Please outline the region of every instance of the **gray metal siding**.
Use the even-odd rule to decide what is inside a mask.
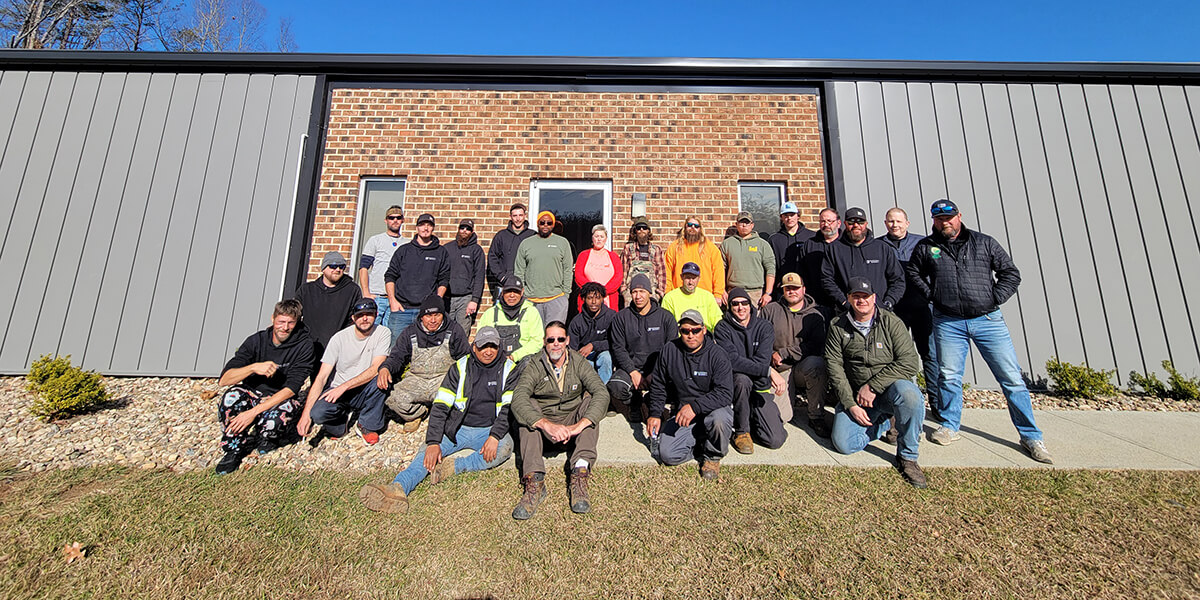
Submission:
[[[911,231],[922,235],[929,231],[928,204],[945,196],[959,203],[967,225],[996,237],[1011,253],[1024,278],[1017,296],[1002,308],[1022,365],[1036,379],[1045,378],[1044,364],[1050,356],[1116,371],[1123,384],[1129,371],[1160,371],[1159,362],[1168,358],[1186,372],[1200,372],[1200,268],[1200,220],[1192,201],[1200,195],[1200,140],[1195,113],[1200,107],[1200,88],[1183,86],[843,81],[831,84],[830,127],[838,207],[860,206],[868,211],[874,230],[883,235],[882,219],[889,206],[900,206],[910,214]],[[997,384],[974,351],[964,380],[993,389]]]
[[[0,373],[20,373],[41,354],[70,354],[87,368],[113,374],[213,376],[244,337],[265,325],[280,292],[301,140],[309,125],[315,76],[255,74],[94,73],[9,71],[0,73],[0,203],[0,217],[8,217],[0,244],[0,267],[21,279],[0,293],[0,315],[7,320],[0,349]]]

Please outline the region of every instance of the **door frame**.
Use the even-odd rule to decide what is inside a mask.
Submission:
[[[612,219],[612,180],[579,180],[557,179],[533,179],[530,183],[530,198],[529,220],[536,222],[536,216],[540,211],[540,191],[560,189],[573,190],[601,190],[603,194],[602,222],[609,234],[606,247],[611,251],[613,242]],[[577,250],[581,251],[590,247],[590,240],[587,246]]]

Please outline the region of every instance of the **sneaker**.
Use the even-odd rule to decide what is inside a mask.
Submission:
[[[588,482],[590,475],[590,470],[586,467],[578,467],[571,470],[568,492],[571,511],[578,514],[585,514],[590,512],[590,504],[588,490]]]
[[[406,513],[409,508],[409,503],[403,488],[400,484],[393,483],[391,484],[368,484],[362,487],[358,495],[359,499],[367,509],[378,512],[391,513]]]
[[[421,419],[416,419],[404,423],[403,430],[406,433],[411,433],[416,432],[420,428],[421,424]]]
[[[538,506],[548,495],[548,491],[545,485],[543,473],[531,473],[522,477],[521,481],[524,491],[521,498],[512,512],[512,517],[517,520],[527,520],[534,515]]]
[[[377,444],[379,441],[379,434],[376,432],[370,432],[365,430],[360,423],[356,423],[354,428],[359,437],[369,446]]]
[[[904,459],[897,456],[897,468],[907,483],[916,488],[923,489],[928,487],[927,481],[924,473],[916,461]]]
[[[928,435],[928,441],[945,446],[949,445],[953,442],[962,438],[958,431],[951,430],[944,426],[940,426],[940,427]]]
[[[215,468],[216,475],[224,475],[235,472],[240,466],[243,460],[243,456],[240,452],[234,451],[227,451],[224,456],[217,464]]]
[[[1037,440],[1026,438],[1019,441],[1021,445],[1029,454],[1032,459],[1038,462],[1046,464],[1053,464],[1053,460],[1051,455],[1042,440]]]
[[[754,444],[751,435],[745,432],[734,434],[732,441],[732,445],[737,452],[744,455],[753,454],[754,450]]]
[[[276,441],[268,438],[261,438],[254,451],[260,456],[268,454],[278,449],[279,445]]]
[[[702,479],[712,481],[717,481],[719,477],[720,464],[719,461],[713,461],[709,460],[704,462],[701,467],[700,472]]]
[[[430,481],[431,485],[436,485],[452,477],[455,473],[455,465],[456,459],[452,457],[443,458],[430,474]]]

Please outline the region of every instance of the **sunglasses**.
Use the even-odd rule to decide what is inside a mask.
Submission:
[[[936,206],[931,209],[931,216],[935,217],[940,216],[952,216],[957,213],[956,208],[949,206],[942,206],[938,207]]]
[[[537,222],[540,225],[553,225],[554,221],[545,220],[541,220]]]
[[[750,302],[745,300],[738,300],[730,302],[730,307],[746,306],[750,306]]]
[[[468,225],[461,225],[458,230],[464,230],[473,231],[473,227],[472,227]]]
[[[346,264],[331,264],[326,267],[335,270],[345,270],[347,266]]]
[[[687,223],[685,227],[698,229],[700,228],[700,224],[696,223]]]
[[[635,231],[640,231],[649,230],[649,227],[645,225],[639,225],[635,226]]]
[[[698,335],[705,331],[705,327],[682,327],[678,329],[682,335]]]
[[[387,216],[386,219],[389,220],[398,220],[403,221],[405,217],[398,215],[394,215],[390,216]]]
[[[847,225],[862,225],[866,223],[866,221],[858,220],[848,220],[846,221]]]
[[[563,336],[557,337],[548,337],[544,340],[547,344],[552,343],[563,343],[567,341],[567,337]]]

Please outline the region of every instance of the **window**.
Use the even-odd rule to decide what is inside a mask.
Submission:
[[[739,190],[740,210],[750,212],[755,222],[755,230],[765,239],[779,228],[779,212],[782,204],[786,199],[786,187],[784,183],[778,182],[739,182],[738,186]]]
[[[554,213],[558,221],[562,223],[562,230],[558,232],[572,244],[573,255],[591,247],[591,228],[597,224],[604,224],[609,233],[608,248],[612,248],[613,236],[611,221],[612,181],[535,180],[531,182],[529,218],[533,227],[536,227],[536,216],[540,211],[548,210]]]
[[[360,183],[358,211],[353,249],[353,256],[349,257],[351,266],[351,273],[357,273],[357,267],[365,242],[373,235],[384,232],[386,227],[385,218],[387,209],[392,205],[404,206],[406,179],[400,178],[363,177]],[[402,237],[411,237],[412,229],[409,219],[413,218],[405,212],[405,220],[400,233]]]

